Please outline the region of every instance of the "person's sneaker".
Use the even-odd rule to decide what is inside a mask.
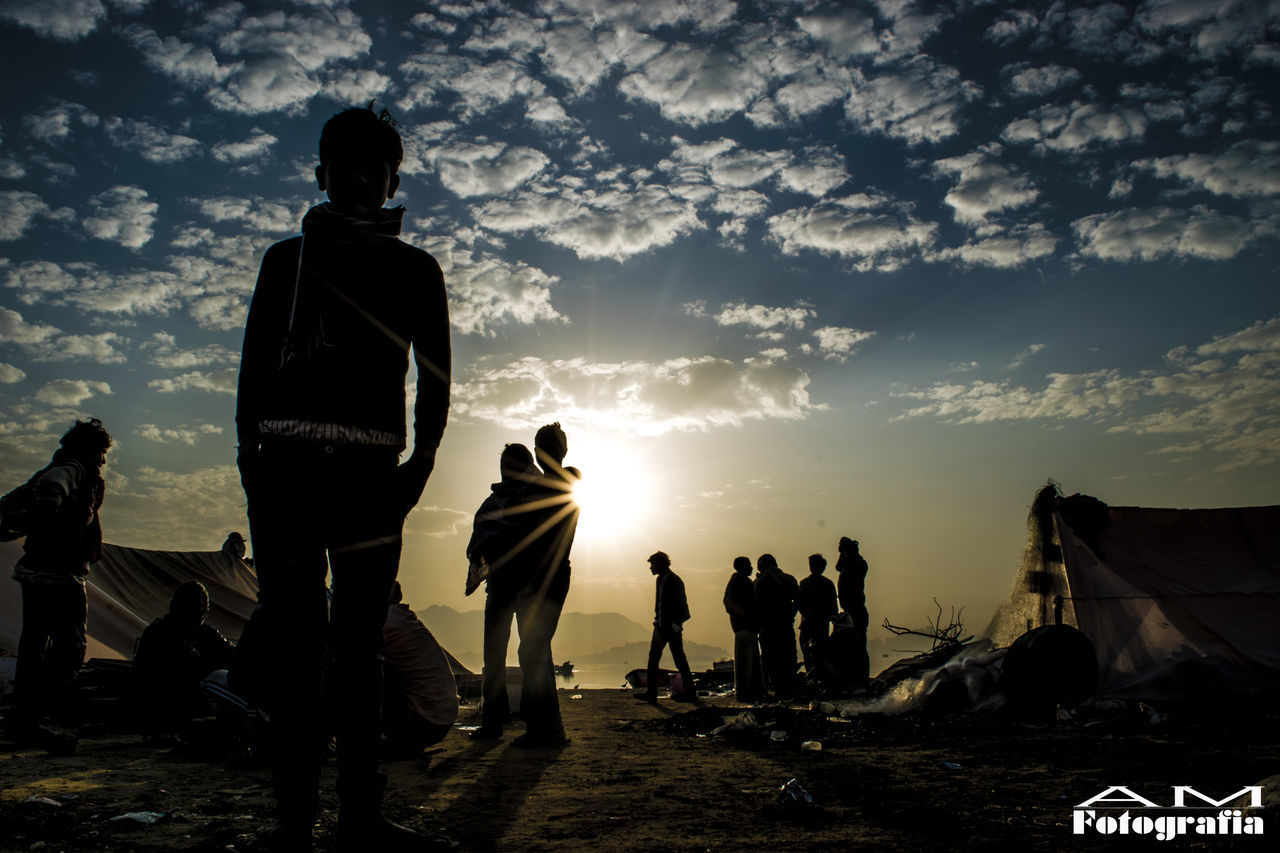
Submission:
[[[633,694],[634,699],[652,704],[656,704],[658,700],[657,694],[646,691],[638,691]]]
[[[570,742],[569,738],[562,733],[555,735],[532,734],[527,732],[512,740],[511,745],[518,748],[555,748],[565,746]]]
[[[489,725],[482,725],[469,733],[469,738],[473,740],[499,740],[503,735],[503,729],[501,726]]]
[[[698,702],[698,698],[696,690],[686,690],[673,693],[671,697],[672,701],[694,703]]]

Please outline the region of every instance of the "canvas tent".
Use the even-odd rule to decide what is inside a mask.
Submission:
[[[135,642],[149,622],[166,613],[172,593],[181,583],[191,580],[202,582],[209,591],[211,606],[208,622],[234,641],[239,635],[256,604],[257,579],[249,565],[224,551],[188,552],[147,550],[103,544],[103,559],[92,566],[88,583],[87,658],[132,659]],[[11,577],[14,565],[22,555],[21,540],[0,544],[0,628],[0,648],[16,651],[21,628],[21,587]]]
[[[1250,693],[1280,688],[1280,506],[1204,509],[1110,507],[1088,496],[1062,497],[1053,483],[1038,494],[1030,516],[1027,552],[1011,594],[986,633],[997,646],[1006,646],[1027,629],[1054,622],[1055,596],[1061,596],[1061,621],[1077,628],[1093,641],[1099,661],[1099,693],[1122,698],[1165,699],[1203,698],[1214,689]]]
[[[258,580],[252,568],[230,553],[221,550],[190,552],[150,550],[103,544],[103,558],[92,566],[88,581],[87,658],[132,659],[136,640],[149,623],[167,612],[172,593],[183,581],[200,581],[209,590],[211,607],[208,622],[233,641],[237,640],[257,603]],[[22,555],[22,540],[0,543],[0,650],[17,651],[22,622],[20,585],[11,578],[14,567]],[[455,676],[472,674],[445,650]]]

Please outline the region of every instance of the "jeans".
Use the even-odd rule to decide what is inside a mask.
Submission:
[[[683,691],[689,691],[694,689],[693,679],[684,649],[682,633],[671,626],[661,626],[655,625],[652,633],[647,665],[647,692],[652,695],[656,694],[659,675],[659,666],[664,647],[670,646],[673,661],[683,680]]]
[[[282,822],[310,825],[316,815],[320,769],[328,730],[324,695],[329,695],[339,759],[338,793],[344,810],[361,808],[380,791],[377,770],[380,737],[382,632],[391,589],[398,570],[404,514],[395,476],[398,453],[394,448],[326,445],[317,442],[278,440],[242,453],[241,467],[263,608],[266,612],[273,670],[266,704],[271,710],[273,775]],[[322,684],[326,647],[331,653],[331,685]],[[332,573],[332,604],[326,598],[326,576]]]
[[[87,601],[85,584],[70,576],[63,582],[22,582],[22,622],[15,676],[17,715],[21,722],[35,723],[48,711],[48,707],[57,694],[69,686],[83,663],[86,649],[86,629]]]

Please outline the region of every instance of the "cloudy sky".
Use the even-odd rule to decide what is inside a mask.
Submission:
[[[259,258],[321,198],[312,179],[319,126],[338,109],[377,98],[403,123],[406,239],[436,255],[449,285],[455,359],[453,405],[437,471],[410,522],[402,576],[412,603],[480,607],[462,594],[469,519],[495,477],[500,446],[559,418],[586,479],[570,609],[652,618],[647,554],[666,549],[691,590],[693,640],[728,644],[720,598],[733,556],[771,551],[794,574],[845,534],[861,540],[871,565],[871,619],[921,623],[935,596],[982,628],[1017,568],[1028,501],[1047,477],[1116,505],[1212,506],[1280,503],[1280,97],[1280,3],[1252,0],[1148,0],[1144,2],[753,2],[729,0],[198,3],[193,0],[0,0],[0,399],[0,474],[7,489],[39,466],[76,416],[101,416],[115,436],[104,521],[109,541],[146,547],[212,549],[246,521],[234,461],[234,391],[242,328]]]

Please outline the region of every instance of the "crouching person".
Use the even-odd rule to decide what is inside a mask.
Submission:
[[[136,697],[142,717],[151,733],[184,736],[188,734],[191,721],[212,711],[199,686],[212,671],[230,666],[234,649],[233,644],[214,627],[205,623],[211,606],[207,589],[199,582],[189,581],[180,585],[173,594],[167,614],[153,621],[138,639],[134,663]]]

